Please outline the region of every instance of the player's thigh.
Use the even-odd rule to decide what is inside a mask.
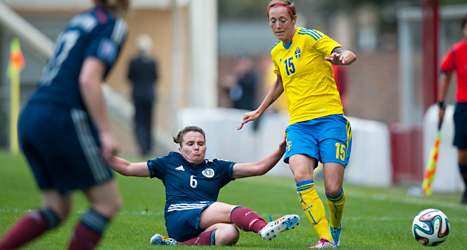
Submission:
[[[98,213],[108,218],[112,218],[121,206],[122,202],[118,189],[117,182],[113,179],[108,181],[84,190],[84,192],[91,205],[92,209]]]
[[[343,183],[344,171],[345,170],[343,166],[342,165],[338,163],[334,163],[330,162],[331,163],[324,163],[323,166],[323,175],[325,187],[325,191],[328,195],[335,196],[339,194],[342,188]]]
[[[39,188],[46,190],[54,188],[54,172],[50,170],[47,164],[46,157],[44,150],[51,146],[47,140],[49,136],[49,127],[46,122],[49,118],[42,115],[50,113],[50,107],[42,105],[28,104],[23,110],[19,119],[18,128],[18,137],[22,152],[25,156],[34,175],[36,181]]]
[[[201,213],[210,206],[212,202],[195,202],[191,203],[172,204],[169,208],[166,217],[166,227],[169,237],[177,240],[178,241],[185,241],[193,238],[197,236],[203,232],[208,226],[204,227],[200,226],[201,217]]]
[[[220,223],[231,223],[230,216],[231,213],[233,209],[237,206],[224,203],[220,202],[214,202],[208,207],[202,211],[200,216],[199,227],[202,228],[207,228],[215,224]]]
[[[286,145],[286,152],[284,156],[284,162],[289,163],[290,157],[297,155],[306,155],[312,158],[319,159],[319,148],[318,144],[319,142],[313,134],[314,133],[313,129],[314,121],[313,120],[309,121],[306,121],[289,125],[285,130],[287,147]],[[315,166],[317,166],[317,161]]]
[[[458,149],[458,163],[463,166],[466,165],[467,165],[467,149]]]
[[[297,183],[302,181],[309,180],[313,180],[313,173],[314,169],[317,165],[317,160],[307,155],[301,154],[295,154],[297,155],[292,155],[289,159],[289,166],[294,176],[295,180]]]
[[[317,135],[320,141],[319,146],[320,161],[324,164],[327,163],[338,163],[345,167],[347,166],[350,157],[352,145],[352,133],[351,129],[350,124],[347,119],[342,115],[334,115],[325,118],[319,128]]]
[[[457,103],[456,106],[454,114],[454,128],[455,126],[454,140],[453,144],[460,150],[467,150],[467,103]],[[461,158],[459,154],[459,163],[461,163],[461,161],[467,161],[467,159],[461,159]]]

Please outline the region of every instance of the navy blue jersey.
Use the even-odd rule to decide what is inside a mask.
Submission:
[[[162,180],[166,189],[166,202],[165,213],[175,211],[184,210],[184,208],[177,206],[177,204],[199,202],[199,201],[208,202],[217,201],[218,196],[220,189],[232,180],[232,168],[235,163],[233,162],[215,159],[212,161],[205,160],[202,164],[195,166],[186,160],[180,153],[174,152],[170,152],[167,156],[147,161],[148,166],[151,178],[156,177]]]
[[[59,35],[54,46],[53,53],[44,69],[43,76],[40,81],[38,90],[31,99],[31,101],[52,101],[67,104],[75,108],[86,110],[83,102],[79,88],[79,76],[84,60],[89,57],[94,57],[106,64],[107,68],[105,75],[106,76],[116,60],[127,34],[127,26],[123,19],[109,13],[104,9],[100,7],[95,7],[94,9],[77,15],[69,22],[67,26]]]

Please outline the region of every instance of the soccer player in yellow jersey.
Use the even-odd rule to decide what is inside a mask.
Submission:
[[[336,85],[331,64],[338,65],[348,65],[356,61],[356,55],[322,33],[312,29],[294,28],[297,18],[294,4],[287,0],[273,0],[268,4],[267,13],[269,23],[274,34],[280,41],[274,46],[271,52],[271,56],[275,66],[274,72],[277,78],[259,108],[253,111],[246,113],[237,129],[241,129],[245,123],[258,119],[267,108],[284,92],[287,98],[290,120],[286,132],[287,147],[284,161],[289,164],[297,185],[297,192],[300,202],[305,213],[317,232],[320,238],[319,242],[310,248],[327,248],[339,246],[342,227],[341,221],[345,199],[345,193],[342,187],[345,168],[348,162],[351,151],[351,142],[352,136],[350,124],[344,115],[340,98]],[[322,202],[314,188],[313,171],[319,160],[324,164],[324,180],[327,202],[330,212],[330,220],[328,225],[325,209]]]

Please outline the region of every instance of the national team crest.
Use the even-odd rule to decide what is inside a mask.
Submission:
[[[301,51],[299,47],[297,47],[295,51],[295,58],[298,59],[299,59],[301,55]]]
[[[213,169],[212,168],[208,168],[204,170],[203,169],[202,173],[205,177],[210,178],[212,178],[213,177],[215,173]]]

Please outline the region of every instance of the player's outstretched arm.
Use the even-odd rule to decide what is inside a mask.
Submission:
[[[251,121],[257,120],[268,107],[276,100],[280,97],[284,90],[283,88],[282,79],[280,75],[277,75],[277,78],[271,87],[271,88],[262,103],[259,108],[253,111],[246,113],[245,114],[242,120],[240,125],[237,126],[237,130],[240,130],[243,126],[245,124]]]
[[[122,175],[127,176],[148,177],[150,177],[150,173],[146,162],[132,163],[127,161],[127,160],[114,156],[109,162],[111,168]]]
[[[237,179],[238,178],[242,178],[254,176],[264,175],[277,164],[277,162],[281,159],[285,152],[286,146],[285,137],[282,142],[279,145],[279,146],[273,153],[266,157],[255,163],[238,163],[233,166],[232,173],[232,177]]]

